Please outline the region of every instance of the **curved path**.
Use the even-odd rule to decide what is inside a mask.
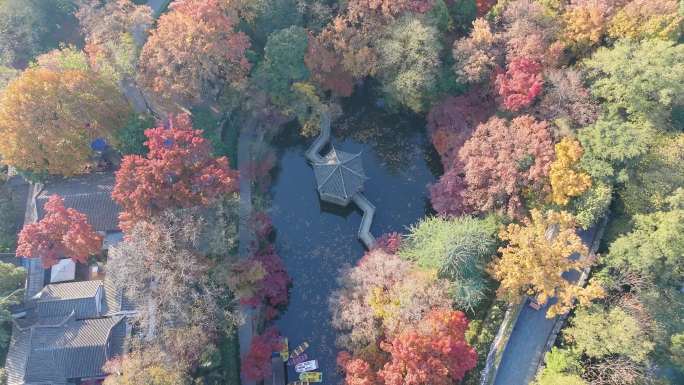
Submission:
[[[367,249],[371,249],[375,243],[375,239],[370,230],[375,212],[375,207],[360,191],[351,198],[363,213],[361,223],[358,232],[358,238],[363,242]],[[320,153],[325,146],[330,142],[331,130],[331,122],[328,114],[325,110],[321,115],[320,134],[305,153],[306,158],[312,163],[323,162],[324,160]]]
[[[533,381],[540,363],[549,347],[548,343],[552,338],[555,342],[554,332],[557,333],[557,322],[565,320],[558,317],[546,319],[546,311],[556,300],[552,300],[537,311],[527,305],[527,301],[520,312],[505,348],[493,382],[494,385],[527,385]],[[597,242],[602,232],[597,225],[587,230],[578,232],[583,242],[593,253]],[[572,271],[571,274],[567,274],[566,279],[575,282],[581,277],[577,271]]]
[[[250,258],[251,252],[251,248],[254,243],[254,235],[251,224],[251,215],[253,210],[252,203],[252,183],[251,178],[247,177],[249,171],[248,167],[252,162],[252,154],[251,149],[255,139],[255,135],[256,123],[254,119],[249,119],[242,127],[238,141],[237,162],[240,173],[239,184],[239,204],[238,208],[239,214],[238,238],[239,258],[244,259]],[[251,306],[241,305],[240,312],[244,318],[244,322],[238,328],[238,336],[240,351],[240,356],[243,360],[249,351],[253,337],[257,333],[258,325],[258,311]],[[245,378],[241,372],[241,385],[255,385],[256,382]]]

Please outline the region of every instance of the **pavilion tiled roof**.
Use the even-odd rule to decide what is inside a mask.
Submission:
[[[360,153],[356,154],[352,154],[337,150],[334,148],[324,157],[322,162],[315,162],[313,165],[317,186],[321,199],[335,203],[339,203],[346,204],[357,192],[361,191],[366,180],[364,172]]]

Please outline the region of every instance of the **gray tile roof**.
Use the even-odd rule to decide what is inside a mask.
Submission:
[[[25,298],[28,299],[37,293],[44,287],[45,281],[45,270],[42,266],[41,258],[29,258],[26,263],[27,265],[27,278],[26,283]]]
[[[125,295],[124,290],[115,286],[113,282],[107,278],[105,278],[104,283],[104,312],[107,314],[114,314],[120,312],[127,312],[134,311],[136,307],[135,303]]]
[[[80,319],[93,318],[102,315],[97,311],[96,297],[91,298],[84,298],[68,300],[44,301],[37,301],[35,304],[36,317],[39,318],[63,317],[73,312],[74,312],[76,318]]]
[[[34,310],[33,318],[58,317],[64,317],[74,312],[77,319],[100,317],[103,313],[102,304],[103,293],[97,294],[104,290],[102,281],[95,280],[93,281],[88,281],[52,284],[47,285],[37,294],[32,299]]]
[[[119,355],[123,352],[126,334],[126,325],[125,318],[121,316],[95,319],[77,320],[73,315],[65,318],[59,325],[36,325],[23,329],[15,324],[6,365],[8,376],[8,385],[58,384],[65,383],[70,379],[104,376],[102,367],[107,360]]]
[[[26,315],[16,320],[17,324],[22,328],[40,325],[53,325],[61,322],[64,318],[73,314],[76,319],[89,319],[117,315],[135,310],[135,304],[126,297],[122,289],[117,288],[106,278],[104,281],[98,280],[51,284],[46,286],[35,296],[25,303],[23,307],[26,311]]]
[[[314,172],[317,183],[317,187],[322,199],[328,201],[335,203],[347,204],[351,198],[358,192],[362,190],[366,179],[364,172],[360,153],[356,154],[351,154],[331,148],[333,149],[324,157],[322,162],[317,162],[313,164]]]
[[[44,301],[51,300],[64,300],[88,298],[94,297],[101,286],[103,286],[103,281],[97,280],[90,281],[85,281],[62,283],[50,284],[44,287],[35,297],[38,300]]]
[[[56,194],[61,196],[64,200],[66,207],[73,208],[85,214],[95,230],[105,232],[118,231],[118,216],[121,208],[111,197],[115,179],[113,173],[94,173],[86,175],[64,179],[57,179],[47,182],[36,198],[36,207],[39,220],[45,215],[44,206],[50,196]]]
[[[7,380],[8,385],[16,385],[23,384],[24,372],[25,374],[28,353],[30,349],[30,341],[31,329],[21,329],[14,325],[13,327],[11,338],[7,356],[6,359],[5,366],[8,379]]]

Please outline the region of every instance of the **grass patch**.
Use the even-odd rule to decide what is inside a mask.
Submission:
[[[478,355],[477,367],[467,373],[463,381],[463,385],[476,385],[480,383],[481,373],[485,366],[486,360],[493,341],[504,318],[507,307],[507,302],[496,300],[493,296],[475,310],[468,329],[466,332],[466,338],[469,344],[475,348]]]
[[[202,136],[211,142],[213,149],[213,155],[218,157],[223,156],[228,156],[232,168],[237,168],[237,149],[239,133],[239,127],[229,119],[220,126],[221,122],[217,114],[209,108],[200,106],[191,108],[191,116],[194,129],[204,130]]]
[[[224,148],[224,154],[230,159],[231,168],[237,169],[238,165],[237,153],[239,136],[240,129],[237,125],[233,124],[231,120],[229,120],[224,124],[222,136],[222,140]]]
[[[224,339],[221,344],[220,348],[222,359],[222,371],[224,383],[229,384],[240,384],[240,370],[239,343],[237,333],[237,329],[233,334]]]
[[[239,344],[236,329],[232,334],[222,336],[217,343],[216,349],[213,349],[203,357],[201,365],[193,376],[195,380],[194,384],[201,385],[213,385],[240,384],[240,373]]]

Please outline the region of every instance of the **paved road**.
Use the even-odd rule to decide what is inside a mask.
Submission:
[[[552,300],[544,307],[537,311],[525,305],[515,325],[498,369],[494,385],[527,385],[533,380],[539,363],[543,356],[547,341],[552,331],[556,318],[550,319],[545,318],[546,311],[556,300]],[[585,245],[590,248],[597,233],[597,225],[589,230],[578,232]],[[575,282],[580,276],[576,271],[564,278]]]

